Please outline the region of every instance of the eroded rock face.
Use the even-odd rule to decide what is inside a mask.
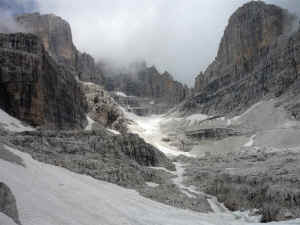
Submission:
[[[111,91],[120,91],[124,93],[129,96],[134,96],[142,99],[136,101],[138,106],[137,106],[140,110],[147,111],[155,113],[161,113],[165,112],[172,107],[181,102],[189,95],[189,88],[179,82],[174,80],[172,76],[167,72],[160,74],[154,66],[150,67],[147,67],[146,64],[136,66],[138,67],[132,71],[127,71],[122,74],[118,76],[107,78],[106,83],[106,88]],[[148,102],[143,103],[147,99],[148,97]],[[155,108],[158,110],[155,112]]]
[[[86,101],[78,83],[76,81],[73,74],[66,68],[57,64],[48,54],[45,50],[38,37],[34,35],[18,33],[19,34],[0,34],[0,97],[0,107],[13,116],[34,126],[46,126],[52,128],[82,128],[86,122],[85,114],[87,107]]]
[[[0,212],[6,215],[12,219],[16,224],[21,225],[21,223],[19,217],[15,198],[9,187],[5,184],[1,182],[0,183]]]
[[[118,131],[122,133],[127,133],[127,120],[125,117],[123,112],[120,107],[103,87],[92,83],[81,82],[82,88],[86,96],[88,104],[88,116],[93,120],[99,123],[104,126]]]
[[[19,24],[26,29],[26,31],[37,35],[41,39],[44,46],[50,55],[52,57],[58,62],[63,64],[69,67],[75,71],[77,75],[81,80],[86,81],[94,82],[99,84],[103,84],[104,78],[100,70],[96,66],[94,58],[88,54],[79,52],[73,43],[72,37],[72,33],[70,25],[66,21],[61,18],[57,16],[52,14],[46,15],[42,15],[38,13],[34,13],[32,14],[25,14],[17,17],[16,19]]]
[[[296,19],[286,11],[276,6],[266,4],[262,2],[254,1],[244,5],[233,14],[225,31],[219,49],[218,54],[214,62],[209,66],[205,72],[200,74],[196,79],[195,88],[196,95],[188,100],[182,109],[197,109],[205,113],[217,113],[222,114],[242,111],[267,95],[278,97],[285,93],[290,86],[298,79],[300,70],[299,69],[300,55],[299,51],[300,39],[300,31],[294,32],[290,31]]]

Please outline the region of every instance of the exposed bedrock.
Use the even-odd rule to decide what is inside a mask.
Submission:
[[[15,198],[9,187],[5,184],[1,182],[0,183],[0,212],[6,215],[12,219],[16,224],[21,225],[18,212],[17,207],[16,199]]]
[[[75,79],[74,74],[64,67],[58,64],[48,55],[40,41],[35,35],[18,33],[19,34],[0,34],[0,107],[11,115],[34,126],[43,126],[62,129],[82,128],[86,123],[86,115],[87,105],[85,97],[80,88],[80,86]]]
[[[86,53],[80,53],[75,46],[72,39],[72,33],[71,28],[68,22],[57,16],[53,14],[42,15],[38,13],[31,14],[27,14],[21,15],[16,18],[17,22],[25,28],[27,32],[30,32],[37,35],[41,39],[44,46],[49,55],[54,58],[58,62],[63,64],[63,65],[73,69],[76,74],[82,81],[86,81],[93,82],[99,84],[104,84],[104,79],[103,74],[97,66],[93,57]]]
[[[300,71],[300,30],[291,32],[292,26],[295,21],[295,17],[291,15],[285,10],[273,5],[264,4],[264,2],[252,1],[237,10],[231,17],[224,33],[217,56],[213,63],[209,66],[205,72],[200,74],[196,79],[195,86],[195,95],[186,101],[180,110],[200,111],[204,113],[216,114],[221,114],[228,113],[232,114],[239,113],[266,96],[278,97],[286,93],[289,88],[300,89],[292,85],[298,80]]]

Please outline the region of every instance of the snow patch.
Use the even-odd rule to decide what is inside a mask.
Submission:
[[[257,135],[252,135],[254,136],[251,136],[249,141],[243,145],[245,146],[243,147],[252,147],[254,144],[254,140],[256,136]]]
[[[249,108],[242,114],[238,116],[232,118],[231,121],[237,121],[241,119],[251,112],[252,111],[257,107],[263,103],[264,102],[259,102],[253,105]]]
[[[92,130],[93,124],[96,122],[93,120],[88,116],[87,117],[88,124],[85,129],[87,131],[88,131]]]
[[[11,116],[4,111],[0,109],[0,126],[4,126],[2,127],[10,131],[15,132],[33,131],[36,130],[30,126],[26,126],[19,120]]]
[[[160,185],[152,182],[146,182],[146,184],[150,187],[154,188],[159,186]]]
[[[107,128],[107,130],[114,134],[119,135],[120,135],[120,132],[112,129]]]
[[[191,124],[198,122],[200,122],[209,118],[209,116],[204,114],[195,114],[191,115],[187,117],[186,116],[186,120],[190,121],[190,123],[193,123]]]
[[[248,223],[232,214],[224,213],[198,213],[187,210],[177,209],[145,198],[141,196],[135,191],[126,189],[110,183],[99,181],[87,176],[74,173],[62,168],[38,162],[34,160],[27,154],[11,149],[11,151],[21,157],[27,165],[26,168],[18,166],[0,159],[0,180],[8,185],[16,197],[21,223],[24,225],[35,225],[39,224],[46,225],[68,224],[77,225],[95,225],[99,224],[116,225],[122,224],[127,225],[217,225],[223,224],[230,225],[255,225],[258,223]],[[275,225],[290,225],[299,224],[300,220],[272,223]],[[1,224],[10,225],[16,225],[6,217],[0,214]]]
[[[125,97],[129,97],[123,92],[114,92],[114,94],[118,95],[116,96]]]

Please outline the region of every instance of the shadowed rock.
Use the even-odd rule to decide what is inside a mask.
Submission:
[[[16,202],[16,200],[13,194],[7,185],[1,182],[0,183],[0,212],[6,215],[12,219],[16,224],[21,225],[21,224],[18,213]]]
[[[86,122],[86,118],[85,113],[87,109],[87,104],[84,96],[73,74],[66,68],[58,64],[48,55],[40,41],[35,35],[18,33],[19,34],[0,34],[0,107],[11,115],[34,126],[45,126],[53,128],[80,128],[84,126]]]

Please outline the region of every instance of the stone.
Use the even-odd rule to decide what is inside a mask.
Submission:
[[[0,34],[0,107],[5,111],[11,115],[34,126],[43,126],[55,129],[80,128],[84,127],[86,123],[86,115],[87,107],[86,100],[80,88],[80,86],[75,79],[74,74],[64,67],[56,63],[48,54],[45,50],[39,38],[31,34],[16,33],[18,34]]]
[[[299,76],[299,56],[300,30],[291,32],[292,26],[296,18],[285,10],[274,5],[270,5],[260,1],[252,1],[239,8],[231,17],[227,26],[220,44],[216,59],[209,65],[205,72],[196,77],[194,96],[188,99],[181,107],[181,111],[199,111],[206,114],[237,114],[243,111],[255,103],[268,96],[276,98],[288,92],[289,89],[298,89],[295,84]]]
[[[68,22],[61,18],[53,14],[42,15],[38,13],[33,13],[31,14],[24,14],[16,17],[16,21],[28,32],[35,34],[41,39],[44,46],[50,56],[54,58],[57,62],[61,63],[65,66],[67,66],[75,71],[80,80],[84,81],[93,82],[100,84],[104,84],[104,79],[103,75],[101,71],[97,66],[93,57],[86,53],[80,53],[77,49],[73,42],[71,28]]]
[[[136,109],[138,114],[159,113],[164,113],[176,105],[180,103],[189,96],[190,92],[189,88],[179,82],[174,80],[173,78],[167,71],[162,74],[160,74],[154,66],[148,68],[145,63],[141,65],[135,67],[138,68],[127,71],[126,70],[119,75],[113,76],[107,78],[106,88],[111,91],[121,91],[127,95],[126,100],[130,102],[135,98],[137,105],[132,107]],[[123,98],[119,96],[118,98]]]
[[[88,116],[93,120],[99,123],[105,127],[116,130],[122,133],[126,133],[128,129],[127,127],[128,121],[125,117],[124,113],[119,106],[106,90],[102,87],[96,84],[92,83],[81,82],[82,88],[86,96],[88,104]]]
[[[9,187],[4,183],[0,182],[0,212],[6,215],[12,219],[16,224],[21,225],[18,212],[17,207],[16,199],[15,198]]]

